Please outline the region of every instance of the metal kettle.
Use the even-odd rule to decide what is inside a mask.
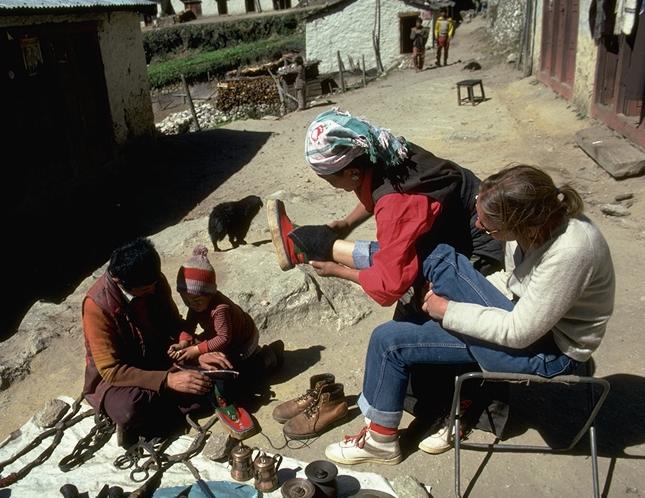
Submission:
[[[269,457],[265,452],[260,453],[253,459],[253,463],[255,480],[254,485],[257,490],[264,492],[271,492],[278,488],[278,480],[277,471],[282,461],[282,456],[278,454]]]
[[[233,448],[229,456],[229,463],[231,466],[231,477],[237,481],[246,481],[250,479],[254,476],[252,454],[258,448],[251,448],[245,445],[240,441],[238,445]]]

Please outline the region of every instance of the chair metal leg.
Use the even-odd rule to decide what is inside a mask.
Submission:
[[[589,431],[594,494],[594,498],[600,498],[596,438],[595,428],[593,424],[596,416],[607,397],[610,387],[609,382],[604,379],[600,379],[589,376],[581,377],[573,375],[566,375],[555,377],[550,379],[534,375],[491,372],[471,372],[455,377],[455,389],[447,427],[453,427],[454,431],[448,431],[448,443],[454,440],[455,456],[455,496],[461,498],[460,483],[460,448],[515,451],[532,451],[546,453],[561,453],[573,449],[585,433]],[[588,388],[588,404],[589,414],[582,428],[566,448],[553,448],[546,446],[511,444],[504,444],[496,442],[492,444],[474,443],[461,443],[460,436],[460,404],[461,390],[464,380],[479,379],[483,381],[491,381],[529,384],[530,383],[551,383],[568,385],[575,384],[586,384]],[[601,391],[599,398],[595,399],[594,385],[600,387]]]

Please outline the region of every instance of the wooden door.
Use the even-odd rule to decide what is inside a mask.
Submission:
[[[544,0],[543,7],[542,38],[541,48],[540,67],[538,79],[551,87],[566,98],[571,98],[575,76],[575,60],[576,56],[579,14],[579,0]]]
[[[615,18],[613,14],[615,1],[607,2],[602,37],[598,51],[598,62],[596,72],[594,102],[592,108],[593,115],[600,119],[610,127],[626,136],[645,149],[645,63],[645,13],[640,14],[631,33],[627,35],[613,35]]]

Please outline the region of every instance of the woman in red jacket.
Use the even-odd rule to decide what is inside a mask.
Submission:
[[[419,263],[440,243],[450,244],[459,252],[471,258],[480,271],[488,273],[501,267],[502,255],[501,244],[476,229],[475,196],[480,180],[470,171],[450,161],[438,157],[401,137],[395,137],[387,130],[375,127],[366,121],[335,109],[321,114],[309,125],[305,140],[305,159],[317,175],[334,187],[355,193],[359,201],[353,211],[344,218],[325,225],[296,227],[286,214],[284,204],[279,200],[270,200],[267,205],[271,234],[281,268],[287,270],[300,263],[310,263],[320,276],[335,276],[358,283],[370,297],[383,306],[389,306],[408,294],[420,295]],[[377,225],[376,241],[349,241],[341,239],[373,214]]]

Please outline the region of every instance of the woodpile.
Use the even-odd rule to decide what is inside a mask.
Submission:
[[[268,75],[269,71],[276,73],[280,67],[284,65],[283,59],[259,65],[243,67],[226,72],[225,76],[228,78],[244,77],[263,76]]]
[[[232,109],[247,105],[261,105],[263,104],[273,106],[279,104],[279,97],[277,88],[273,79],[269,76],[261,76],[257,77],[252,77],[228,79],[218,83],[217,87],[216,108],[226,113]]]

